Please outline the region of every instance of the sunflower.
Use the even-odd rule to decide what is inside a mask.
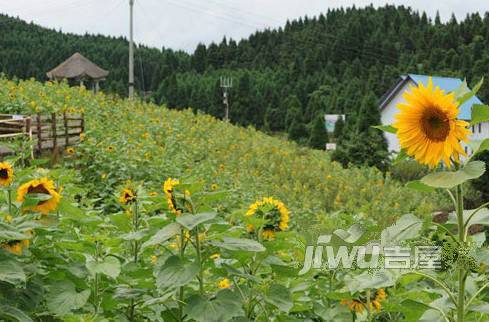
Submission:
[[[217,283],[219,288],[222,289],[227,289],[231,287],[231,283],[229,279],[225,278],[221,280]]]
[[[5,250],[6,251],[16,255],[21,256],[24,252],[24,250],[28,248],[30,244],[30,240],[15,240],[6,242],[0,244],[0,248]]]
[[[119,202],[124,205],[129,204],[135,201],[136,199],[136,194],[132,189],[128,188],[124,188],[121,193],[121,194],[119,198]]]
[[[69,147],[66,149],[66,153],[69,155],[71,155],[75,154],[75,149],[73,147]]]
[[[355,312],[361,315],[365,309],[369,308],[369,311],[373,311],[375,308],[375,311],[380,312],[381,308],[381,302],[387,298],[387,295],[384,289],[377,289],[370,297],[370,304],[366,297],[362,297],[355,299],[347,299],[341,300],[340,304],[347,305],[350,311]]]
[[[258,214],[262,217],[268,221],[264,224],[262,235],[264,239],[269,240],[274,238],[276,231],[284,231],[288,229],[289,215],[290,215],[289,211],[281,201],[268,197],[254,203],[250,205],[246,213],[247,217],[253,216]],[[250,224],[247,227],[247,231],[251,233],[254,231],[254,226]]]
[[[392,126],[397,129],[397,135],[401,146],[409,156],[414,157],[418,162],[428,165],[432,168],[437,166],[442,159],[447,167],[451,167],[451,157],[458,163],[461,155],[466,155],[461,145],[461,141],[468,141],[468,135],[472,133],[467,128],[469,124],[462,120],[458,120],[459,109],[453,92],[447,94],[438,87],[434,87],[431,77],[426,88],[421,82],[418,87],[411,87],[411,92],[406,92],[403,96],[406,102],[397,104],[400,112],[395,116],[396,120]]]
[[[269,229],[264,229],[262,233],[262,237],[266,240],[273,240],[275,236],[275,232],[273,230]]]
[[[179,180],[170,178],[169,178],[164,182],[163,186],[163,190],[165,194],[166,197],[169,210],[177,216],[181,215],[182,211],[181,210],[176,208],[176,200],[174,194],[174,187],[180,184]]]
[[[106,151],[110,153],[114,151],[114,147],[112,146],[108,146],[106,149]]]
[[[211,191],[214,191],[218,189],[218,185],[214,183],[212,184],[211,185]]]
[[[51,197],[48,199],[39,201],[37,205],[33,206],[25,207],[25,209],[30,209],[30,210],[39,212],[45,215],[52,211],[56,209],[60,201],[61,196],[56,189],[53,181],[49,179],[45,177],[44,178],[32,180],[22,185],[18,188],[17,195],[17,202],[24,202],[27,194],[36,194],[47,195]]]
[[[365,308],[366,307],[364,303],[358,300],[341,300],[340,304],[345,305],[347,305],[350,311],[362,314]]]
[[[3,186],[9,186],[13,179],[13,169],[11,165],[9,163],[5,162],[1,162],[0,165],[0,185]]]

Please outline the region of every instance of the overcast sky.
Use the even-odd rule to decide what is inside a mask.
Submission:
[[[135,0],[135,40],[146,45],[179,49],[191,52],[199,42],[208,43],[214,41],[218,42],[225,36],[238,40],[258,30],[270,27],[282,26],[287,19],[293,19],[304,15],[313,16],[325,11],[329,8],[354,5],[361,7],[372,3],[377,6],[387,3],[408,5],[419,11],[425,10],[433,18],[438,9],[443,20],[448,19],[453,11],[458,18],[464,18],[467,13],[478,11],[482,14],[489,10],[489,0],[450,0],[436,1],[418,0],[390,1],[370,0],[366,1],[330,0]],[[80,34],[87,32],[119,36],[128,34],[128,22],[129,0],[0,0],[0,12],[34,22],[40,25]]]

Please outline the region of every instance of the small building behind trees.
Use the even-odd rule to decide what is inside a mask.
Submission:
[[[88,87],[89,82],[96,93],[99,89],[99,83],[108,77],[109,72],[103,69],[79,53],[77,52],[70,57],[65,61],[50,71],[46,74],[49,79],[55,81],[67,80],[73,84],[75,82]]]

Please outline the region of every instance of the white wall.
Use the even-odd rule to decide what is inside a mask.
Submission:
[[[381,123],[384,125],[391,125],[395,120],[394,116],[399,113],[397,106],[397,104],[401,102],[405,102],[402,96],[403,92],[409,89],[409,85],[416,86],[416,85],[413,81],[409,80],[400,88],[396,94],[384,108],[381,112]],[[392,151],[396,152],[400,151],[399,142],[396,135],[394,134],[384,132],[387,140],[388,146],[388,152]]]

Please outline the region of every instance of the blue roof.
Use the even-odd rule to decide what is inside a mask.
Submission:
[[[460,87],[463,82],[461,79],[457,78],[431,76],[434,85],[439,87],[447,93],[451,92],[455,90]],[[474,104],[483,104],[477,96],[474,96],[459,107],[460,110],[458,118],[466,120],[471,120],[471,109]],[[421,83],[427,87],[428,81],[430,76],[425,75],[411,74],[410,74],[400,76],[403,80],[408,77],[418,85]]]

